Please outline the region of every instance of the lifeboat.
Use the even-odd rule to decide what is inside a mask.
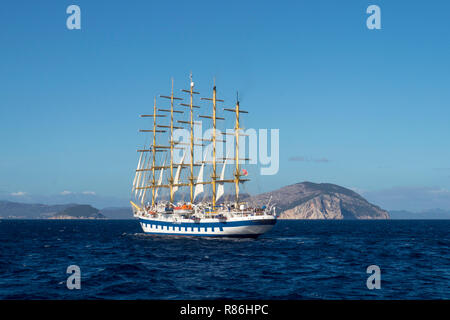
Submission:
[[[189,204],[184,204],[180,206],[176,206],[174,209],[174,213],[182,214],[191,213],[193,209],[191,205]]]

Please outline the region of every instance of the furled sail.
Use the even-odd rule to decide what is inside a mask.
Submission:
[[[141,179],[143,171],[139,171],[138,174],[136,182],[135,195],[136,198],[139,191],[140,193],[140,189],[137,188],[140,187],[141,181]],[[147,156],[146,154],[142,163],[141,161],[141,167],[140,165],[139,170],[143,169],[145,165]]]
[[[139,191],[140,190],[139,194],[138,199],[142,199],[145,189],[144,190],[146,177],[147,175],[147,171],[143,171],[141,172],[140,187]],[[149,170],[148,169],[150,162],[150,156],[145,157],[148,158],[144,163],[143,169]],[[141,201],[142,203],[142,200]]]
[[[206,154],[205,157],[198,174],[195,190],[194,192],[193,201],[195,201],[196,197],[200,194],[204,192],[203,178],[204,166],[206,158]]]
[[[176,173],[173,184],[175,185],[179,183],[180,176],[186,153],[185,151],[184,153],[181,162],[178,167]],[[176,193],[175,192],[180,188],[177,186],[173,186],[172,191],[172,195]]]
[[[166,159],[165,159],[163,164],[163,168],[162,166],[159,178],[157,185],[158,186],[160,186],[162,184],[163,178],[164,167],[166,162]],[[158,189],[160,188],[155,188],[155,198],[156,200],[158,193]]]
[[[219,182],[216,194],[216,202],[223,196],[224,192],[224,184],[223,182]],[[225,171],[228,157],[229,157],[229,156],[230,151],[225,159],[222,169],[220,177],[220,180],[224,180],[225,176]]]
[[[145,200],[147,192],[148,189],[146,188],[142,190],[144,191],[141,197],[141,203],[144,205]],[[144,180],[147,180],[147,186],[150,183],[151,179],[151,174],[149,174],[151,173],[147,174],[147,178],[144,177]],[[143,184],[144,188],[145,186],[145,181]]]
[[[133,182],[133,183],[132,191],[134,191],[136,187],[137,178],[140,171],[137,171],[138,170],[140,170],[141,162],[142,161],[143,153],[141,153],[139,159],[137,167],[135,175]]]

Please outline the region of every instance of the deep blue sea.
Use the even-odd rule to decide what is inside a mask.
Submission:
[[[279,221],[272,231],[257,239],[174,238],[143,235],[137,220],[78,221],[64,220],[0,220],[0,299],[269,299],[450,299],[450,220],[406,221]],[[79,265],[81,272],[81,290],[69,290],[65,285],[69,276],[66,272],[68,265]],[[365,283],[370,274],[365,272],[369,265],[378,265],[381,271],[381,288],[369,290]]]

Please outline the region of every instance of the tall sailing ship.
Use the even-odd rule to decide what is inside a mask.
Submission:
[[[185,112],[175,108],[175,103],[184,99],[174,96],[173,83],[170,96],[160,95],[160,98],[170,100],[170,108],[165,109],[157,107],[157,101],[155,97],[153,114],[140,115],[153,119],[153,128],[139,131],[151,134],[151,141],[148,146],[138,150],[139,159],[133,183],[131,203],[134,215],[138,218],[143,231],[147,234],[181,236],[241,237],[257,237],[273,228],[277,218],[274,205],[269,203],[263,206],[252,206],[240,199],[240,184],[247,182],[247,171],[241,168],[240,162],[250,159],[240,158],[239,137],[244,135],[240,126],[240,114],[249,112],[240,109],[238,97],[234,108],[223,108],[224,111],[231,112],[235,114],[235,123],[233,132],[221,133],[216,126],[217,120],[226,120],[217,116],[217,103],[224,101],[216,97],[216,87],[214,82],[211,98],[200,98],[212,104],[212,115],[199,115],[200,118],[212,120],[212,139],[205,139],[194,136],[195,126],[202,123],[194,120],[194,110],[201,107],[194,105],[194,97],[200,93],[195,91],[191,74],[189,90],[180,90],[188,95],[189,103],[178,103],[188,110],[188,119],[174,121],[175,116]],[[216,154],[216,142],[226,142],[221,135],[230,137],[233,141],[234,157],[225,157],[219,158]],[[196,141],[208,141],[212,146],[212,158],[207,161],[205,156],[202,161],[195,164],[194,147],[204,145]],[[178,124],[186,125],[190,131],[190,143],[174,141],[174,129],[185,129]],[[184,202],[174,195],[180,188],[187,188],[189,195]],[[228,182],[234,186],[233,199],[225,199],[225,186]],[[226,177],[226,167],[234,162],[234,169],[230,177]],[[181,162],[175,163],[174,152],[183,151]],[[160,144],[160,133],[168,136],[168,145]],[[205,165],[210,166],[211,175],[208,179],[204,179]],[[218,163],[222,167],[220,176],[216,175]],[[182,171],[187,169],[189,169],[183,182]],[[166,200],[159,194],[168,190]],[[205,187],[211,187],[207,196]],[[188,162],[184,160],[189,152]]]

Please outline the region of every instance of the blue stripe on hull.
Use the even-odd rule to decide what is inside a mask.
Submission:
[[[245,226],[268,225],[273,225],[276,223],[276,219],[266,219],[241,221],[219,222],[210,222],[206,223],[198,222],[188,222],[178,223],[163,221],[153,220],[149,219],[145,219],[139,218],[139,222],[148,225],[167,226],[173,227],[192,228],[213,228],[236,227]]]
[[[169,233],[149,232],[145,232],[145,234],[147,234],[163,236],[178,237],[176,236],[185,237],[207,237],[228,238],[256,238],[262,234],[232,234],[228,235],[212,234],[189,234],[173,233]]]

